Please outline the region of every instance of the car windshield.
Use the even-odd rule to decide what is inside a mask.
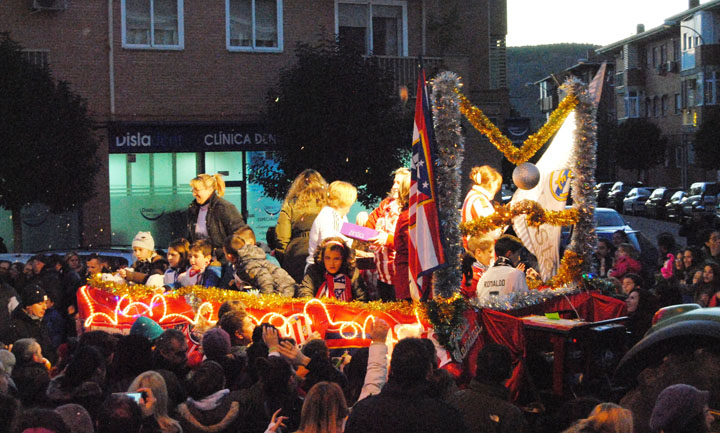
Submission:
[[[701,194],[703,190],[703,186],[701,185],[693,185],[689,191],[688,195],[692,196]]]
[[[617,212],[609,211],[605,211],[599,210],[594,213],[597,227],[606,226],[624,226],[625,223],[621,216]]]
[[[676,194],[675,192],[671,198],[671,201],[677,201],[679,200],[683,197],[684,193],[683,191],[677,191]]]
[[[662,197],[665,191],[665,189],[661,188],[654,190],[652,194],[651,193],[650,198],[658,198]]]

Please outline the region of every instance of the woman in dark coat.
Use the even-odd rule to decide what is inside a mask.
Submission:
[[[308,236],[313,223],[317,215],[325,205],[327,197],[327,183],[321,174],[311,169],[306,169],[295,178],[288,192],[280,212],[275,229],[278,244],[275,249],[276,256],[285,270],[293,277],[297,283],[301,283],[303,279],[308,252],[309,242]]]
[[[187,222],[188,240],[192,243],[199,239],[207,239],[213,248],[215,257],[219,259],[223,258],[223,244],[226,238],[236,230],[245,225],[243,217],[233,204],[222,198],[225,191],[225,184],[220,174],[211,175],[201,174],[190,181],[193,195],[196,199],[188,206],[188,218]]]

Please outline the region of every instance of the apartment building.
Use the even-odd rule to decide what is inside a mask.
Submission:
[[[709,112],[718,109],[718,70],[720,66],[720,1],[713,0],[700,5],[698,0],[689,0],[688,9],[666,19],[662,25],[646,30],[643,25],[638,25],[637,34],[600,48],[596,52],[614,60],[615,66],[614,91],[614,107],[617,123],[632,118],[645,118],[658,126],[669,142],[664,164],[644,174],[643,181],[650,185],[662,185],[687,188],[692,182],[717,179],[717,172],[705,170],[697,166],[693,146],[695,133]],[[618,180],[638,180],[634,172],[618,170]],[[616,157],[621,159],[623,150],[618,150]]]
[[[81,211],[59,216],[49,214],[43,206],[35,205],[23,209],[25,252],[45,248],[128,244],[138,230],[151,230],[159,246],[184,233],[183,214],[192,197],[188,181],[198,173],[224,173],[228,188],[226,197],[238,206],[259,235],[275,222],[280,203],[265,198],[260,187],[246,181],[248,165],[255,158],[270,158],[278,138],[263,123],[262,114],[268,89],[274,84],[281,69],[293,63],[295,44],[340,35],[363,46],[367,55],[375,55],[394,75],[396,85],[415,89],[415,60],[422,55],[430,72],[448,69],[458,72],[463,78],[467,95],[501,126],[509,112],[505,54],[506,0],[120,0],[92,1],[70,0],[24,0],[0,2],[0,28],[23,46],[28,60],[48,66],[56,78],[69,82],[73,90],[87,99],[88,107],[100,128],[102,171],[88,188],[94,188],[95,196]],[[466,166],[489,162],[499,167],[500,156],[476,133],[468,133]],[[13,239],[9,213],[0,209],[0,237]]]

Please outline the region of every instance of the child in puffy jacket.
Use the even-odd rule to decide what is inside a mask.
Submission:
[[[234,268],[234,285],[239,290],[244,290],[244,287],[249,286],[263,294],[279,294],[286,297],[293,297],[295,293],[297,284],[293,278],[282,268],[267,259],[265,251],[261,248],[251,243],[245,243],[245,239],[237,233],[230,236],[224,244],[225,255]]]
[[[613,267],[608,274],[608,276],[620,279],[628,273],[641,274],[642,266],[638,259],[638,253],[631,243],[621,243],[616,252],[616,259]]]

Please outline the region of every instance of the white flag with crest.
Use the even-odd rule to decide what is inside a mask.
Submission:
[[[559,211],[565,209],[570,183],[570,163],[576,128],[575,121],[574,109],[567,117],[543,155],[536,165],[540,173],[540,179],[537,185],[529,190],[517,189],[510,203],[514,204],[524,200],[532,200],[537,202],[546,210]],[[547,280],[556,273],[560,261],[559,250],[561,227],[544,224],[537,228],[527,226],[525,215],[514,217],[513,226],[516,234],[523,242],[526,248],[537,257],[538,261],[539,272],[543,280]]]

